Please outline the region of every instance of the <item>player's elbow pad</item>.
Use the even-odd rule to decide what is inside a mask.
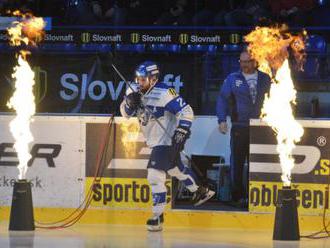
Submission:
[[[188,105],[186,105],[178,114],[178,118],[181,120],[189,121],[192,122],[194,118],[194,114],[192,108]]]

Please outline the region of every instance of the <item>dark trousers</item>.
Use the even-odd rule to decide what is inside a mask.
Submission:
[[[245,161],[250,161],[248,160],[249,152],[249,127],[245,127],[237,126],[233,125],[231,132],[231,138],[230,142],[231,146],[230,169],[231,183],[231,187],[232,199],[235,201],[248,196],[248,184],[244,185],[243,182],[244,165]],[[247,181],[248,183],[248,175],[246,175]]]

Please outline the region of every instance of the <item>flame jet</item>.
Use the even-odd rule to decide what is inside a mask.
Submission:
[[[27,164],[31,156],[29,152],[29,143],[33,142],[33,137],[30,128],[31,117],[35,114],[35,98],[33,92],[33,87],[35,83],[34,74],[26,58],[29,53],[30,52],[23,49],[17,53],[18,64],[14,69],[12,76],[15,82],[14,85],[15,91],[7,104],[8,107],[14,109],[16,112],[16,116],[10,123],[10,130],[15,140],[14,148],[16,150],[19,161],[18,170],[19,168],[19,179],[26,179],[26,173],[28,168]],[[22,21],[15,21],[12,26],[8,30],[7,29],[11,46],[32,45],[36,45],[37,42],[41,41],[44,35],[44,30],[45,24],[42,18],[35,17],[30,14],[22,14],[16,10],[13,14],[18,17]]]
[[[290,186],[291,182],[291,172],[294,166],[294,160],[292,156],[292,151],[295,147],[295,143],[299,142],[304,132],[303,127],[295,120],[292,108],[292,104],[296,104],[296,91],[291,77],[291,73],[289,63],[289,51],[291,51],[294,58],[299,69],[301,69],[305,58],[304,49],[305,47],[304,42],[305,32],[301,35],[293,35],[289,33],[285,25],[280,27],[258,27],[245,37],[245,41],[249,43],[248,50],[251,55],[258,63],[259,69],[269,75],[272,79],[272,83],[269,95],[265,96],[261,117],[275,132],[278,144],[277,149],[280,158],[280,162],[282,169],[282,174],[281,178],[283,182],[284,186]]]

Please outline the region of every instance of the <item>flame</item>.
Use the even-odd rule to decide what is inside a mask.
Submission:
[[[22,56],[19,56],[18,61],[18,65],[14,69],[14,74],[12,75],[15,80],[15,91],[13,95],[7,104],[8,107],[16,110],[16,116],[10,123],[10,130],[14,137],[16,142],[15,141],[14,147],[17,152],[19,161],[18,170],[19,168],[19,179],[24,179],[27,169],[27,164],[31,156],[29,153],[29,149],[28,147],[29,143],[33,141],[33,137],[30,128],[30,121],[35,112],[35,107],[33,91],[34,79],[34,73],[29,65],[26,60],[24,60]]]
[[[122,143],[124,147],[124,149],[127,155],[127,157],[130,157],[134,155],[136,150],[136,139],[137,141],[139,134],[140,136],[140,128],[139,124],[136,121],[129,119],[126,121],[121,123],[120,128],[121,126],[122,136]]]
[[[22,43],[26,45],[35,45],[42,40],[45,34],[44,32],[44,28],[46,24],[43,19],[39,17],[35,17],[31,14],[24,14],[18,11],[13,12],[13,14],[18,17],[22,19],[22,21],[17,21],[13,22],[13,26],[7,29],[9,36],[10,44],[13,46],[20,46]]]
[[[259,68],[262,71],[273,77],[273,73],[277,71],[283,64],[285,60],[289,57],[289,49],[291,50],[294,57],[297,63],[298,69],[302,69],[302,66],[305,60],[305,55],[304,50],[305,48],[304,39],[306,36],[306,31],[303,31],[303,33],[298,35],[293,35],[288,32],[288,28],[285,24],[281,26],[271,28],[267,27],[256,27],[256,29],[247,35],[245,37],[245,41],[249,43],[248,50],[253,58],[258,62]]]
[[[244,38],[249,43],[248,50],[251,55],[258,63],[260,70],[268,74],[271,78],[272,82],[269,95],[265,96],[261,117],[275,132],[277,136],[277,151],[279,154],[282,170],[282,174],[281,178],[283,182],[284,186],[290,186],[291,182],[291,172],[294,166],[294,160],[292,156],[292,151],[295,147],[295,143],[299,142],[304,132],[303,127],[295,120],[291,105],[295,104],[296,96],[296,91],[291,77],[291,73],[288,59],[289,57],[289,50],[292,51],[294,57],[297,62],[297,66],[301,68],[305,57],[304,50],[304,44],[303,37],[306,33],[302,35],[293,35],[287,32],[287,26],[270,28],[266,27],[258,27]]]
[[[33,137],[30,128],[31,117],[35,114],[35,98],[33,94],[33,87],[35,83],[34,78],[34,73],[27,61],[26,56],[31,52],[24,50],[20,50],[18,57],[18,65],[14,68],[14,72],[12,76],[15,81],[15,91],[7,104],[8,107],[14,109],[16,112],[16,116],[9,124],[11,133],[15,139],[14,147],[17,153],[19,161],[18,170],[19,168],[19,179],[25,179],[29,161],[31,157],[28,145],[33,141]],[[23,43],[27,45],[31,44],[34,45],[43,38],[43,29],[45,25],[42,19],[34,17],[30,14],[22,14],[19,12],[14,12],[14,15],[22,17],[22,22],[15,21],[12,27],[7,30],[10,38],[10,44],[13,46],[19,46]]]

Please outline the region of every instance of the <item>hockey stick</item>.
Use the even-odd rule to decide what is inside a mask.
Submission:
[[[114,64],[111,64],[111,65],[116,72],[119,76],[128,86],[133,92],[135,91],[131,85],[124,77],[119,71]],[[160,127],[165,133],[167,136],[171,138],[171,136],[162,124],[156,117],[155,120]],[[146,106],[142,105],[143,108],[146,109],[149,114],[153,117],[155,117],[151,109],[150,109]],[[182,153],[186,156],[188,156],[183,150]]]
[[[188,163],[192,166],[190,167],[194,170],[198,177],[202,185],[206,184],[207,182],[206,178],[205,180],[202,173],[198,167],[194,164],[192,160],[187,154],[184,150],[180,152],[188,161]],[[142,106],[154,119],[159,126],[169,138],[173,138],[172,137],[168,132],[161,122],[154,116],[154,114],[151,109],[146,106]],[[114,69],[119,76],[127,85],[133,92],[135,91],[131,85],[132,84],[125,79],[125,78],[113,63],[111,63],[112,68]]]

